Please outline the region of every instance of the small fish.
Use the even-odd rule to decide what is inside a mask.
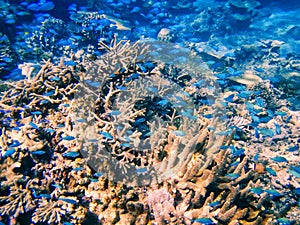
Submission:
[[[76,64],[76,62],[72,61],[64,61],[64,64],[67,66],[75,66]]]
[[[96,177],[100,177],[104,175],[104,172],[97,172],[99,173],[95,173],[94,176]]]
[[[61,189],[63,187],[61,185],[54,183],[56,184],[51,184],[52,187],[53,185],[53,187]]]
[[[277,175],[275,170],[269,167],[266,167],[266,171],[272,175],[275,176]]]
[[[300,196],[300,188],[295,188],[294,192],[299,196]]]
[[[41,115],[43,113],[40,111],[33,111],[35,112],[30,112],[31,115]]]
[[[21,145],[21,143],[17,140],[12,140],[12,144],[11,144],[7,147],[17,147]]]
[[[114,139],[112,135],[108,132],[100,132],[98,133],[104,136],[104,137],[110,140],[113,140]]]
[[[270,159],[276,162],[284,162],[288,163],[288,161],[285,157],[281,156],[276,156]]]
[[[72,170],[76,171],[82,171],[84,169],[81,167],[77,167]]]
[[[244,154],[245,150],[242,148],[236,148],[235,151],[233,151],[232,155],[235,156],[240,156]]]
[[[281,134],[281,130],[280,126],[276,123],[274,123],[275,127],[276,134],[280,135]]]
[[[235,96],[236,95],[232,94],[230,95],[224,99],[225,101],[230,102],[232,103]]]
[[[167,105],[169,103],[168,100],[164,99],[156,103],[159,104],[157,105],[163,106]]]
[[[265,71],[264,70],[264,69],[256,67],[255,70],[256,71],[260,73]]]
[[[224,176],[233,180],[238,178],[239,176],[240,178],[240,174],[234,173],[229,173]]]
[[[66,157],[71,158],[75,158],[80,155],[80,153],[75,151],[69,151],[71,152],[64,153],[63,156]]]
[[[121,114],[122,113],[118,110],[114,110],[108,113],[110,115],[115,115],[116,116]]]
[[[37,7],[35,11],[39,12],[38,11],[44,12],[49,11],[50,11],[55,7],[54,3],[50,1],[46,1],[45,3]]]
[[[32,128],[36,129],[40,129],[39,128],[35,123],[31,122],[29,122],[29,124]]]
[[[270,195],[274,196],[275,197],[280,197],[281,195],[281,193],[273,189],[269,189],[264,191]]]
[[[147,167],[143,167],[145,168],[140,168],[135,170],[136,173],[143,173],[147,172]]]
[[[13,155],[16,151],[16,150],[12,148],[13,149],[7,149],[3,155],[3,157],[7,157]]]
[[[237,94],[237,95],[239,98],[248,99],[249,97],[252,92],[250,91],[243,91]]]
[[[71,136],[67,135],[69,136],[66,136],[62,137],[62,139],[67,141],[71,141],[75,139],[75,137]]]
[[[292,223],[289,219],[285,218],[280,218],[278,220],[277,218],[277,222],[280,224],[278,225],[291,225]]]
[[[39,151],[35,151],[31,152],[31,154],[36,155],[42,155],[46,153],[46,152],[42,150],[37,150]]]
[[[155,19],[150,22],[150,23],[155,25],[159,23],[159,20],[157,19]]]
[[[258,131],[259,129],[259,133],[265,136],[272,137],[275,135],[274,131],[272,129],[264,128],[259,128]]]
[[[182,130],[176,130],[171,132],[177,136],[182,137],[186,135],[186,132]]]
[[[77,201],[71,198],[64,198],[61,197],[57,199],[60,200],[70,204],[76,204],[77,202]]]
[[[140,11],[140,7],[136,7],[138,6],[135,7],[129,12],[134,13],[135,13]]]
[[[282,111],[277,111],[276,110],[275,115],[284,116],[288,115],[287,114],[286,112]]]
[[[220,201],[215,201],[208,204],[208,205],[212,207],[215,207],[220,205]]]
[[[214,221],[209,218],[199,218],[192,220],[195,222],[201,223],[205,225],[211,225],[215,224]]]
[[[54,95],[55,94],[55,90],[51,90],[53,91],[46,92],[46,93],[42,95],[45,96],[49,97]]]
[[[296,146],[292,146],[287,149],[287,151],[292,152],[298,151],[299,150],[299,146],[295,145]]]
[[[232,146],[224,145],[220,147],[221,150],[225,150],[231,147]]]
[[[65,222],[61,225],[74,225],[74,224],[69,222]]]
[[[205,114],[202,116],[208,119],[214,118],[213,117],[213,115],[211,114]]]
[[[91,86],[93,87],[97,87],[96,88],[100,86],[102,84],[100,82],[88,80],[87,79],[86,83]]]
[[[297,178],[300,178],[300,173],[292,167],[290,167],[290,169],[288,171],[289,173]]]
[[[129,143],[121,143],[120,146],[125,147],[131,147],[131,144]]]
[[[60,81],[60,78],[56,76],[49,78],[50,81]]]
[[[86,122],[86,120],[82,118],[78,119],[77,118],[76,122],[82,123]]]
[[[146,121],[147,120],[143,117],[144,118],[140,118],[135,121],[135,123],[142,123]]]
[[[121,91],[126,91],[127,89],[127,87],[123,86],[116,86],[117,89]]]
[[[92,182],[98,182],[98,179],[90,178],[88,179]]]
[[[257,188],[250,188],[250,191],[255,194],[258,194],[259,195],[263,193],[265,191],[261,188],[259,187]]]
[[[49,133],[54,133],[55,131],[55,130],[50,128],[46,128],[45,131]]]

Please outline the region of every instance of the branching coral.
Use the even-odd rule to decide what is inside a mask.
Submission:
[[[88,221],[91,214],[104,224],[146,224],[150,223],[171,224],[195,224],[203,222],[214,224],[265,224],[276,221],[276,217],[284,215],[296,204],[297,197],[294,192],[289,194],[294,202],[282,208],[287,199],[282,196],[288,189],[278,190],[289,185],[298,188],[297,177],[299,173],[297,162],[293,161],[294,153],[280,141],[285,138],[297,145],[299,115],[282,107],[282,102],[276,100],[278,93],[269,91],[273,86],[256,85],[245,87],[242,100],[236,101],[241,92],[224,93],[224,100],[209,69],[177,46],[174,51],[169,44],[146,42],[132,44],[128,41],[119,42],[114,38],[109,45],[100,41],[100,50],[106,53],[95,59],[82,54],[74,54],[71,59],[62,59],[58,65],[46,61],[38,73],[28,74],[27,79],[9,84],[10,89],[2,93],[0,103],[4,110],[0,112],[2,126],[0,139],[1,151],[1,213],[8,223],[10,215],[19,220],[24,215],[30,217],[33,222],[60,224],[67,222],[78,224]],[[252,101],[256,94],[260,100],[258,104],[272,106],[278,115],[273,116],[270,111]],[[284,158],[278,157],[278,151],[270,143],[279,143],[287,152]],[[285,159],[291,162],[291,166],[275,163]],[[253,127],[263,116],[267,116],[259,126]],[[170,61],[170,52],[177,55],[177,59]],[[278,172],[273,178],[264,171]],[[275,164],[263,164],[270,161],[269,152]],[[274,179],[284,179],[281,184],[276,183]],[[290,175],[290,180],[284,180],[285,173]],[[265,143],[264,154],[259,143]],[[255,157],[253,149],[261,155]],[[288,121],[285,126],[282,121]],[[271,131],[275,136],[269,135]]]

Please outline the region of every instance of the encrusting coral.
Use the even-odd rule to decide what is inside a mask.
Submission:
[[[218,91],[212,89],[214,80],[206,67],[201,67],[199,71],[181,68],[174,68],[161,58],[155,61],[147,57],[150,41],[132,44],[128,41],[119,41],[115,37],[109,46],[100,41],[99,45],[104,54],[96,59],[74,54],[70,59],[62,59],[58,65],[54,65],[49,61],[45,61],[39,73],[29,75],[27,79],[7,84],[10,88],[1,94],[1,144],[0,209],[2,222],[12,222],[12,217],[20,224],[26,224],[20,220],[24,215],[35,224],[91,224],[92,218],[98,218],[94,224],[232,224],[272,224],[278,216],[283,216],[282,211],[274,213],[270,207],[284,201],[281,194],[271,184],[265,185],[268,177],[264,170],[258,170],[259,161],[247,150],[247,138],[256,138],[249,121],[254,119],[245,113],[236,117],[224,116],[228,111],[219,109],[223,102],[221,94],[214,97],[215,105],[206,100]],[[235,103],[231,101],[224,108],[237,110],[245,106],[245,102]],[[300,169],[295,165],[289,168],[296,174]],[[165,43],[155,43],[158,47],[165,47]],[[249,130],[243,133],[244,126]],[[262,91],[260,98],[265,98]],[[253,90],[260,89],[257,85]],[[290,195],[296,200],[296,195]],[[273,99],[266,99],[269,103]],[[261,134],[267,130],[260,130]]]

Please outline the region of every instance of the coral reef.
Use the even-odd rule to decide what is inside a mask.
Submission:
[[[93,217],[97,218],[95,224],[200,224],[271,224],[285,216],[295,222],[293,214],[299,200],[298,191],[292,192],[288,188],[299,189],[299,171],[297,154],[299,133],[299,113],[291,111],[284,107],[286,102],[280,99],[280,92],[269,83],[257,81],[238,85],[216,85],[221,80],[212,77],[212,72],[204,66],[195,69],[194,65],[182,56],[179,62],[190,63],[190,68],[170,65],[167,57],[173,49],[164,42],[139,42],[132,44],[128,41],[118,41],[115,37],[109,44],[99,41],[99,50],[106,53],[95,59],[84,53],[61,59],[57,65],[45,60],[38,72],[31,71],[24,80],[8,83],[8,90],[1,92],[1,177],[0,202],[1,221],[22,224],[22,217],[31,218],[31,222],[37,224],[90,224]],[[164,49],[166,56],[155,54],[160,48]],[[292,149],[282,140],[287,140],[294,145]],[[218,88],[224,88],[224,93],[218,93]],[[178,55],[182,50],[176,49]]]

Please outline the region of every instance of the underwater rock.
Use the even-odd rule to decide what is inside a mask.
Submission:
[[[175,36],[174,32],[170,29],[166,28],[162,28],[159,32],[157,36],[157,39],[161,41],[165,41],[172,42],[174,40]]]

